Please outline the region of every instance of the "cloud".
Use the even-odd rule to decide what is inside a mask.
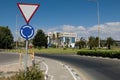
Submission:
[[[85,28],[82,26],[75,26],[67,25],[63,25],[62,28],[63,31],[70,32],[76,32],[81,31],[85,31]]]
[[[47,32],[57,32],[55,31],[62,32],[74,32],[78,34],[78,37],[83,37],[88,38],[90,36],[96,36],[94,37],[98,36],[98,25],[96,25],[89,27],[89,28],[84,26],[80,26],[66,25],[62,25],[60,26],[54,27],[47,30]],[[99,25],[100,33],[100,37],[101,39],[105,39],[110,36],[111,37],[116,40],[120,40],[120,35],[119,37],[120,31],[120,22],[108,22],[110,23],[101,24]]]

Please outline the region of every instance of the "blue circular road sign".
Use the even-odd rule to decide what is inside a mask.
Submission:
[[[33,36],[34,34],[34,28],[32,26],[28,25],[23,25],[20,29],[20,35],[27,40]]]

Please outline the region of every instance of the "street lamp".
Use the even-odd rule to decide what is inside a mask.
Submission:
[[[98,23],[98,40],[99,38],[98,43],[98,48],[100,48],[100,16],[99,11],[100,13],[99,6],[99,1],[97,0],[88,0],[91,1],[96,2],[97,6],[97,11]]]

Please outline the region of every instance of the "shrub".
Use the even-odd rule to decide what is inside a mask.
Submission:
[[[53,48],[56,48],[56,45],[55,44],[51,44],[52,49]]]
[[[119,58],[120,60],[120,51],[95,51],[91,50],[93,51],[90,50],[88,51],[78,51],[77,54],[80,55],[93,56],[97,56],[106,57],[115,58]]]
[[[0,79],[1,80],[44,80],[44,77],[42,73],[37,67],[38,66],[33,66],[35,67],[31,67],[27,69],[26,73],[23,71],[18,72],[20,73],[16,73],[16,75],[6,78],[5,77],[1,78]],[[26,74],[26,75],[25,76],[25,74]]]

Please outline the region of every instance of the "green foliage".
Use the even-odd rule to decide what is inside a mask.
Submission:
[[[66,50],[68,48],[64,47],[63,46],[63,50]]]
[[[94,46],[94,42],[95,38],[92,36],[89,37],[89,42],[88,43],[91,50]]]
[[[76,46],[80,47],[79,48],[79,49],[87,47],[86,46],[86,40],[82,37],[81,36],[80,41],[76,42],[75,45]]]
[[[88,43],[90,49],[91,51],[94,47],[98,47],[99,45],[99,37],[95,37],[91,36],[90,35]],[[100,43],[100,45],[101,45],[101,44]]]
[[[51,44],[51,48],[56,48],[56,45],[55,44]]]
[[[98,56],[105,57],[116,58],[120,58],[120,51],[99,51],[95,50],[97,51],[91,50],[87,50],[89,51],[82,50],[84,51],[78,51],[77,54],[80,55],[93,56]]]
[[[40,47],[40,49],[43,45],[46,49],[47,47],[47,37],[43,31],[42,30],[38,30],[37,33],[33,39],[33,43],[34,47]]]
[[[55,34],[53,32],[52,38],[54,42],[55,40]]]
[[[0,26],[0,48],[3,49],[9,49],[13,48],[13,36],[9,28],[8,27],[4,27]]]
[[[108,37],[106,43],[108,47],[108,49],[111,49],[111,45],[113,45],[114,41],[111,37]]]
[[[65,44],[66,42],[66,44],[67,49],[70,42],[70,40],[67,36],[66,40]]]
[[[42,74],[42,72],[41,72],[36,68],[38,67],[31,67],[31,69],[28,69],[26,73],[26,75],[25,77],[25,72],[21,72],[21,73],[17,75],[17,80],[44,80],[44,78]]]
[[[68,45],[64,45],[66,46],[63,46],[63,50],[66,50],[68,47]]]
[[[94,46],[97,47],[98,47],[99,41],[99,37],[96,37],[94,41]]]
[[[6,77],[0,78],[0,80],[44,80],[44,77],[41,71],[35,66],[36,67],[31,67],[31,68],[27,70],[26,75],[25,77],[25,72],[23,71],[21,71],[15,75],[11,77],[5,78]]]

